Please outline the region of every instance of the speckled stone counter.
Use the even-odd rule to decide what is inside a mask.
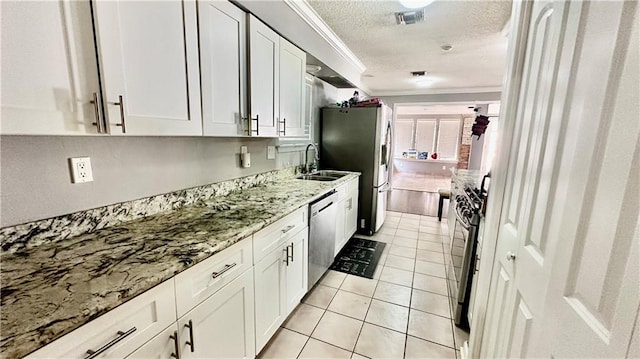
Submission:
[[[452,193],[457,194],[467,186],[475,187],[479,187],[483,177],[484,173],[478,170],[454,169],[452,172]]]
[[[22,357],[103,314],[193,265],[247,237],[328,191],[358,176],[350,174],[335,181],[325,182],[298,180],[291,176],[220,196],[201,200],[173,211],[159,213],[57,241],[52,241],[33,246],[23,246],[16,250],[3,252],[1,259],[2,290],[1,305],[1,357],[6,358]]]

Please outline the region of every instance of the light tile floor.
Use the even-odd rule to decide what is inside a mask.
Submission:
[[[437,218],[396,212],[387,212],[387,218],[383,227],[372,239],[387,243],[373,279],[368,279],[330,270],[303,300],[261,354],[261,358],[460,358],[459,348],[468,337],[466,333],[453,325],[448,301],[445,277],[442,237],[448,230],[446,220],[438,223]]]

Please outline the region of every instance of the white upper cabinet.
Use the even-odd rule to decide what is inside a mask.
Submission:
[[[246,109],[246,13],[232,4],[225,1],[206,0],[198,2],[199,10],[199,32],[201,69],[203,132],[205,136],[209,135],[224,136],[238,136],[249,135],[248,119]]]
[[[249,15],[249,62],[250,71],[249,75],[251,130],[251,136],[278,137],[279,123],[279,48],[280,36],[252,15]]]
[[[98,127],[93,124],[100,115],[92,103],[94,96],[100,101],[97,68],[92,29],[90,3],[85,1],[1,1],[1,61],[0,134],[46,135],[82,135],[99,133]]]
[[[305,83],[306,61],[306,54],[301,50],[281,37],[280,39],[280,49],[279,90],[279,112],[280,118],[279,135],[285,137],[303,137],[305,133]]]
[[[202,126],[198,54],[196,1],[94,1],[95,29],[106,115],[110,134],[153,135],[202,135]]]

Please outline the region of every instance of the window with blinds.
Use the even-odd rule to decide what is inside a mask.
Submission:
[[[397,119],[395,125],[394,142],[394,157],[402,157],[402,153],[411,150],[415,150],[419,152],[426,152],[430,155],[435,152],[438,153],[438,159],[449,160],[453,160],[457,159],[460,136],[461,119],[457,118],[418,118],[416,119]]]
[[[457,153],[459,141],[460,129],[460,120],[439,120],[438,142],[437,151],[439,159],[452,160],[457,159]]]

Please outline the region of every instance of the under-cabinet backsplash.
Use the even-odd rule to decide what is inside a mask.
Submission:
[[[173,192],[115,204],[36,221],[0,229],[0,246],[3,253],[14,253],[21,249],[33,247],[46,243],[58,242],[67,238],[163,212],[170,211],[214,197],[227,195],[232,192],[275,181],[281,177],[291,176],[295,174],[295,166],[285,169],[272,171]]]

